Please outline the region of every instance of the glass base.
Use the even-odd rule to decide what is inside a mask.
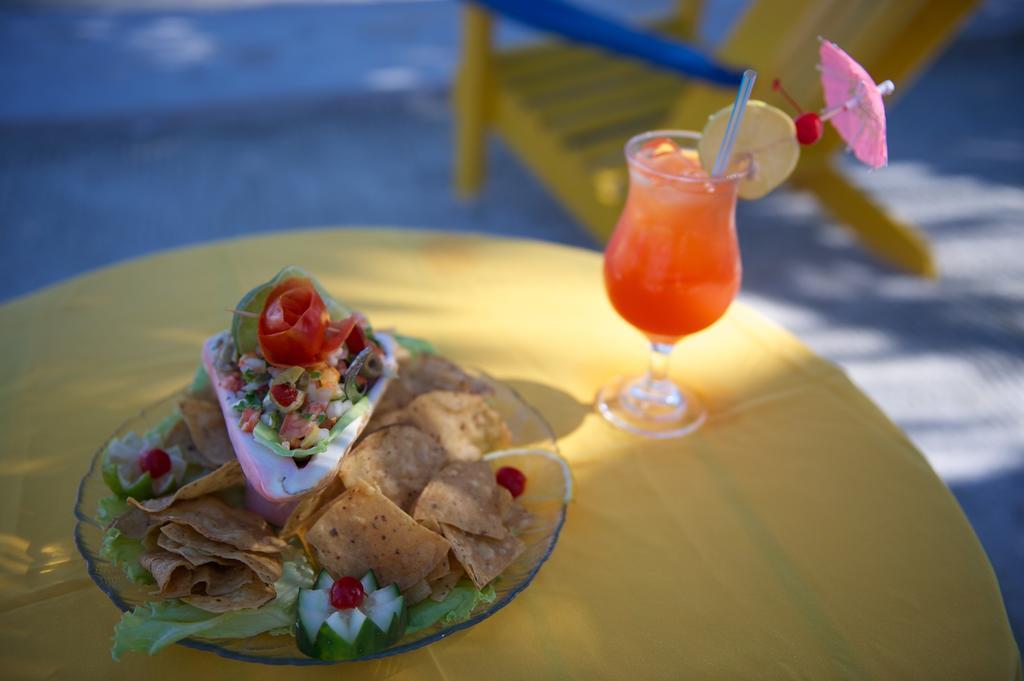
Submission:
[[[601,389],[597,397],[597,408],[600,414],[614,426],[641,436],[664,439],[682,437],[695,431],[706,421],[707,409],[702,400],[694,392],[668,381],[652,381],[646,376],[638,378],[619,377]]]

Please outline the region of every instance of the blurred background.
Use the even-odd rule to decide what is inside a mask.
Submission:
[[[459,200],[452,190],[454,121],[449,99],[460,56],[462,3],[446,0],[54,0],[0,6],[0,302],[26,295],[70,276],[158,250],[251,233],[325,226],[395,226],[504,234],[601,249],[600,243],[524,165],[504,142],[488,138],[488,176],[475,200]],[[984,0],[889,109],[889,167],[872,173],[846,158],[842,170],[890,213],[920,228],[931,244],[941,277],[934,281],[911,276],[872,257],[806,193],[784,187],[761,201],[741,203],[738,219],[745,272],[743,298],[842,367],[916,443],[962,504],[994,564],[1018,640],[1024,635],[1024,126],[1020,75],[1024,60],[1024,2]],[[747,6],[739,0],[708,0],[697,30],[702,45],[720,44]],[[581,0],[580,4],[634,25],[665,14],[672,1]],[[527,44],[544,37],[508,20],[494,24],[498,48]]]

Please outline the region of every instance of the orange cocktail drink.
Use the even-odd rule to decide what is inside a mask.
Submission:
[[[723,315],[740,289],[741,269],[734,215],[740,182],[747,176],[743,173],[711,177],[703,167],[697,149],[702,137],[694,132],[656,131],[635,136],[625,147],[630,176],[630,189],[623,212],[605,252],[604,279],[610,303],[624,319],[646,335],[651,344],[650,367],[645,375],[632,379],[617,379],[598,394],[597,408],[606,419],[621,428],[652,437],[676,437],[693,431],[705,420],[707,411],[697,394],[673,382],[668,375],[669,356],[678,340],[710,326]]]
[[[634,138],[626,148],[630,174],[628,200],[605,253],[604,274],[608,296],[617,313],[655,342],[670,343],[705,328],[720,318],[736,295],[740,286],[741,268],[734,217],[737,194],[737,178],[711,179],[702,167],[694,146],[698,136],[653,132]]]

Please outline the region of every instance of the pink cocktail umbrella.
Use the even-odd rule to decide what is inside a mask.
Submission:
[[[820,69],[826,107],[820,117],[822,121],[830,121],[857,158],[874,169],[887,165],[886,118],[882,97],[894,91],[894,84],[889,80],[877,85],[864,68],[833,42],[822,39],[820,49]]]

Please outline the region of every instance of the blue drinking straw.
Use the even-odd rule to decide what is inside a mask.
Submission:
[[[750,68],[744,71],[728,122],[726,131],[712,171],[712,177],[722,177],[726,171],[744,111],[758,73]]]

